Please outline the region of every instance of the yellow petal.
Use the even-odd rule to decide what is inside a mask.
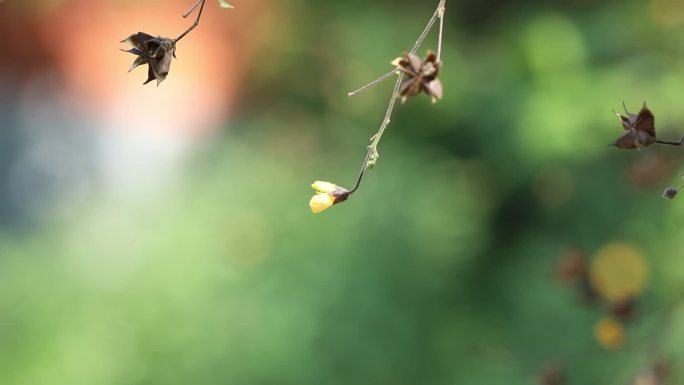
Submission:
[[[610,318],[604,318],[597,323],[594,330],[596,339],[604,348],[613,350],[621,348],[624,344],[625,340],[625,334],[622,325],[618,322]]]
[[[338,187],[338,186],[332,183],[323,181],[316,181],[310,186],[315,190],[320,193],[329,193],[335,191]]]
[[[327,193],[319,193],[312,197],[309,203],[311,210],[314,214],[321,212],[327,209],[332,206],[335,202],[336,198],[331,195]]]

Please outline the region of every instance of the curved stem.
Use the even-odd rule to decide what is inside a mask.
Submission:
[[[359,187],[364,175],[367,168],[367,165],[372,153],[372,150],[369,146],[367,154],[364,160],[360,171],[355,184],[353,188],[349,191],[349,195],[353,194]]]

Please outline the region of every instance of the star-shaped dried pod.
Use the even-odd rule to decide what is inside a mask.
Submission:
[[[162,37],[161,36],[155,37],[142,32],[138,32],[121,41],[121,42],[130,44],[133,48],[123,51],[131,53],[137,56],[130,68],[129,72],[139,66],[144,64],[148,64],[148,78],[144,84],[147,84],[156,78],[158,86],[166,78],[169,72],[172,59],[175,58],[176,40]]]
[[[425,60],[421,60],[417,55],[410,53],[406,53],[401,57],[394,60],[391,64],[397,67],[406,77],[399,89],[399,94],[404,102],[409,97],[415,96],[422,92],[424,92],[432,98],[432,102],[434,103],[441,99],[443,95],[443,91],[441,81],[437,78],[440,70],[441,64],[437,59],[437,55],[432,52],[428,52]]]
[[[638,114],[633,114],[627,111],[625,106],[625,115],[614,112],[619,119],[626,133],[616,140],[614,144],[615,147],[628,150],[645,148],[657,142],[655,130],[655,118],[653,114],[647,107],[645,102]]]

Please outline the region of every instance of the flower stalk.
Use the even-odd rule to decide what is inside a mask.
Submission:
[[[442,98],[442,87],[437,77],[441,64],[443,25],[446,0],[440,0],[436,9],[428,22],[409,52],[391,63],[396,68],[354,91],[348,93],[348,97],[355,96],[392,77],[397,76],[385,115],[378,130],[370,139],[370,143],[355,184],[351,190],[344,190],[343,199],[335,198],[334,193],[323,191],[318,188],[319,182],[315,182],[312,186],[318,193],[310,200],[310,206],[314,214],[345,200],[359,188],[366,171],[374,167],[379,157],[378,146],[383,135],[391,120],[392,114],[396,105],[397,98],[401,96],[402,100],[418,94],[422,91],[431,96],[434,102]],[[422,62],[415,54],[425,40],[439,18],[440,23],[437,49],[437,53],[428,53],[427,58]]]
[[[368,89],[384,80],[388,78],[393,74],[397,74],[397,78],[395,84],[384,118],[376,134],[371,137],[370,151],[365,167],[370,168],[374,167],[379,158],[378,145],[385,131],[391,120],[391,118],[401,86],[405,76],[398,66],[392,72],[385,75],[354,92],[350,93],[350,97]],[[440,21],[440,28],[438,38],[438,43],[437,62],[441,64],[441,52],[443,29],[443,20],[446,8],[445,7],[446,0],[440,0],[437,8],[428,22],[426,26],[409,52],[410,55],[415,55],[417,51],[425,40],[438,18]]]

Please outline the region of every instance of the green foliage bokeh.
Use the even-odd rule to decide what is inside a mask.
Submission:
[[[630,153],[607,147],[622,131],[610,109],[620,109],[623,101],[634,111],[646,100],[657,116],[659,135],[676,138],[684,120],[679,98],[684,91],[684,24],[662,24],[649,1],[483,2],[479,5],[447,2],[442,78],[446,98],[434,106],[423,96],[399,105],[379,150],[381,158],[352,199],[315,216],[308,211],[309,184],[318,178],[349,186],[382,117],[392,87],[388,82],[350,100],[345,93],[387,71],[389,61],[409,48],[435,8],[424,1],[329,2],[287,0],[282,23],[288,26],[255,61],[237,118],[216,142],[202,146],[184,172],[178,188],[131,202],[106,199],[57,202],[30,231],[6,227],[0,234],[0,384],[281,384],[530,384],[548,364],[558,362],[567,368],[570,384],[622,384],[651,363],[639,347],[643,341],[659,341],[663,353],[675,362],[683,353],[684,329],[680,321],[663,330],[653,330],[653,321],[684,283],[682,259],[684,204],[658,197],[684,163],[678,148],[660,148]],[[585,308],[570,291],[553,280],[553,265],[564,247],[577,246],[590,254],[612,241],[629,242],[644,252],[653,273],[641,303],[642,316],[629,330],[628,350],[608,352],[594,341],[593,328],[601,312]],[[677,162],[672,174],[646,185],[632,182],[629,172],[656,152]],[[419,52],[434,47],[434,35]]]

